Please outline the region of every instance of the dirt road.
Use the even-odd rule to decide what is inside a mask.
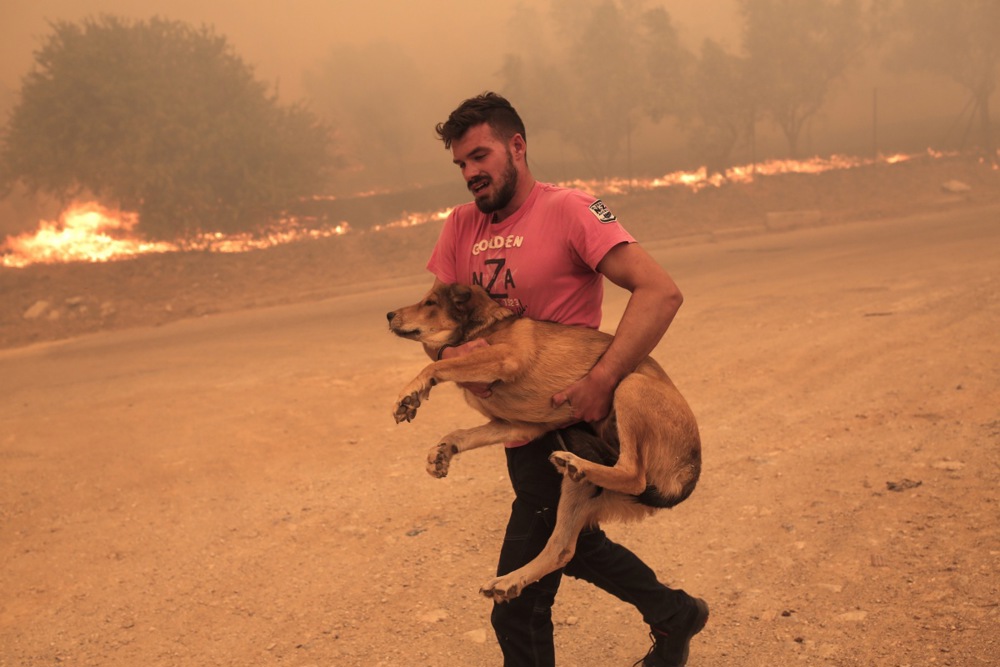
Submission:
[[[424,453],[444,431],[479,422],[452,387],[438,387],[414,423],[395,426],[389,410],[398,389],[422,364],[419,348],[386,333],[384,311],[415,300],[430,282],[418,275],[393,287],[310,304],[247,311],[0,352],[0,665],[440,666],[500,664],[488,620],[489,604],[475,593],[492,573],[510,497],[501,450],[471,452],[455,462],[447,480],[432,480],[423,470]],[[708,599],[714,615],[692,649],[691,666],[816,665],[994,665],[1000,663],[1000,490],[1000,207],[737,238],[716,243],[650,247],[685,291],[686,305],[656,353],[700,417],[706,457],[702,482],[689,501],[640,525],[608,527],[611,535],[633,548],[668,582]],[[567,579],[554,610],[560,666],[630,666],[649,646],[637,613],[583,583]],[[607,298],[606,321],[617,322],[625,299],[616,291]]]

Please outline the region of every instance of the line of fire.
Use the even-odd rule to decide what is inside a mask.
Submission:
[[[100,262],[127,260],[144,254],[195,251],[227,253],[245,252],[304,240],[339,236],[350,233],[376,233],[388,228],[408,227],[444,220],[451,209],[408,214],[396,220],[357,230],[349,221],[321,224],[318,219],[307,216],[289,216],[278,221],[271,227],[254,234],[225,235],[220,233],[206,234],[181,242],[147,240],[134,233],[139,218],[135,213],[113,210],[93,201],[72,203],[55,221],[41,221],[36,231],[6,238],[0,248],[0,267],[18,268],[39,263]],[[800,160],[775,160],[730,168],[721,173],[709,174],[706,168],[673,172],[658,178],[574,181],[563,184],[585,190],[599,196],[671,187],[685,187],[696,190],[749,183],[758,178],[781,174],[817,174],[840,169],[851,169],[878,164],[893,165],[919,158],[937,159],[949,154],[929,149],[924,153],[881,156],[876,159],[837,155]]]

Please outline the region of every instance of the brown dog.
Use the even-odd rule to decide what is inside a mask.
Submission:
[[[481,398],[466,390],[467,403],[490,419],[486,425],[451,432],[429,451],[427,469],[433,477],[446,477],[452,457],[459,453],[486,445],[528,440],[574,422],[569,404],[554,409],[550,398],[587,374],[607,348],[613,337],[597,330],[519,318],[493,301],[480,286],[438,285],[418,303],[387,313],[391,331],[399,336],[422,342],[431,353],[480,338],[489,343],[466,355],[430,363],[402,390],[392,412],[397,423],[411,420],[433,386],[439,382],[492,383],[490,397]],[[480,593],[499,602],[517,597],[525,586],[564,566],[573,557],[578,536],[582,529],[605,520],[638,520],[660,508],[674,506],[691,494],[700,475],[701,449],[697,423],[688,405],[658,363],[648,357],[615,388],[611,415],[592,426],[598,436],[588,436],[582,430],[564,431],[567,450],[554,452],[549,459],[564,476],[554,531],[543,551],[524,567],[486,583]],[[588,459],[594,450],[604,450],[603,464]],[[608,448],[619,449],[607,457]]]

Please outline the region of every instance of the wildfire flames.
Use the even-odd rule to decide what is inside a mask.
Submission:
[[[265,248],[300,240],[342,235],[350,231],[349,223],[344,222],[332,228],[314,229],[305,227],[295,218],[284,220],[272,230],[259,235],[243,234],[235,235],[207,234],[183,243],[145,241],[132,233],[138,222],[137,214],[108,209],[94,202],[72,204],[56,221],[42,221],[37,231],[7,238],[0,247],[0,267],[22,267],[37,263],[99,262],[129,259],[143,254],[198,250],[214,252],[241,252]],[[872,164],[875,160],[841,156],[800,161],[778,160],[727,169],[724,173],[709,174],[705,168],[689,172],[681,171],[650,179],[614,179],[595,181],[574,180],[561,185],[579,188],[598,195],[681,186],[697,190],[733,183],[749,183],[756,177],[788,173],[815,174],[837,169],[848,169]],[[413,226],[446,219],[451,208],[433,212],[410,214],[401,219],[373,227],[373,233],[389,228]],[[880,162],[894,164],[912,159],[915,155],[895,155],[880,158]],[[941,157],[941,153],[929,151],[931,157]]]
[[[260,235],[242,234],[234,235],[204,234],[184,243],[144,241],[131,232],[138,223],[137,214],[108,209],[95,202],[73,204],[61,214],[58,221],[42,221],[37,231],[7,238],[0,248],[0,265],[7,267],[23,267],[34,263],[101,262],[127,259],[144,254],[195,250],[230,253],[260,249],[309,238],[313,239],[341,235],[350,230],[347,222],[328,229],[303,229],[295,219],[287,220],[279,227]]]

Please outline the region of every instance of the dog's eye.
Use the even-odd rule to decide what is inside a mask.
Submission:
[[[432,300],[429,300],[425,301],[424,306],[429,307],[433,307],[437,305],[437,302]]]

